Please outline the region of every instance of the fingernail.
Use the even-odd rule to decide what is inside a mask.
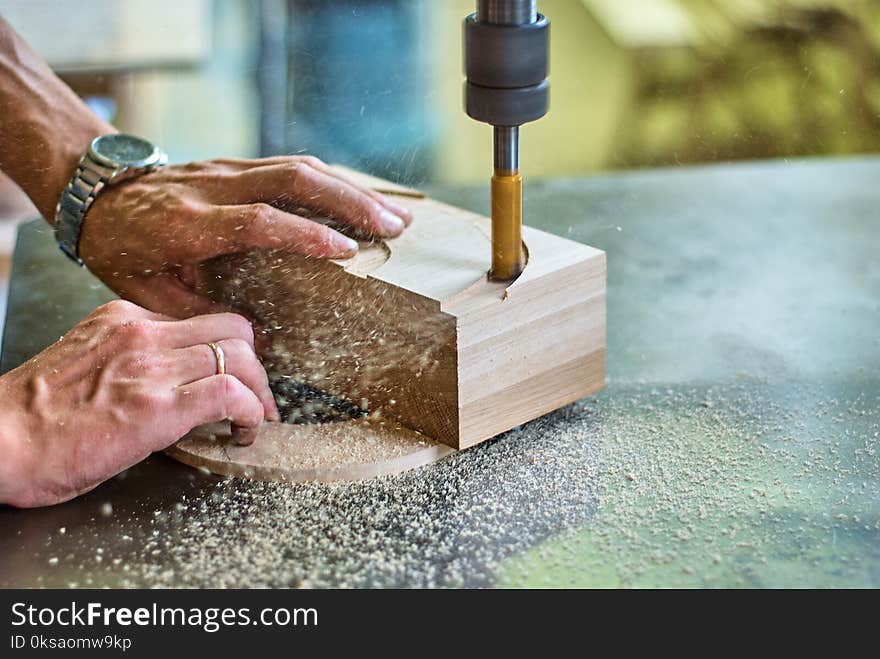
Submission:
[[[231,439],[237,444],[241,446],[248,446],[253,444],[259,429],[259,427],[250,427],[238,426],[233,424],[231,427]]]
[[[340,255],[346,257],[354,255],[358,250],[358,243],[355,241],[342,234],[336,233],[333,237],[333,243],[335,247]]]
[[[391,210],[408,224],[412,219],[412,212],[407,208],[395,203],[396,202],[387,201],[386,204]]]
[[[404,221],[398,216],[387,210],[382,210],[379,216],[380,224],[384,232],[390,235],[396,235],[403,231],[405,227]]]
[[[267,421],[276,422],[280,422],[281,418],[280,413],[273,399],[267,411],[269,412],[266,419]]]

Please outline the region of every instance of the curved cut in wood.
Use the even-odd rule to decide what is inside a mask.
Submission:
[[[391,258],[392,252],[391,247],[383,241],[371,242],[360,241],[358,253],[352,258],[344,260],[335,260],[331,262],[342,268],[346,272],[361,277],[366,277],[371,273],[379,269]]]
[[[254,443],[246,448],[231,442],[229,423],[210,424],[196,429],[166,451],[169,456],[193,467],[206,469],[216,474],[260,480],[330,483],[363,480],[375,477],[392,475],[430,464],[454,452],[452,448],[387,420],[378,421],[368,418],[317,425],[296,425],[276,423],[265,423]]]

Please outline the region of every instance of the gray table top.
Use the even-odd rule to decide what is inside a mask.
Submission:
[[[404,477],[335,488],[251,484],[204,475],[157,455],[77,500],[54,508],[28,511],[0,508],[0,586],[251,585],[482,585],[880,586],[880,185],[880,158],[755,163],[625,173],[582,179],[527,182],[525,212],[528,223],[608,251],[608,386],[604,392],[446,461]],[[45,227],[36,222],[22,227],[15,253],[0,371],[6,372],[53,341],[110,294],[102,285],[58,254]],[[488,206],[486,188],[432,189],[434,196],[481,212]]]

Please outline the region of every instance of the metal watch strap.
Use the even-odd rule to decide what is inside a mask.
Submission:
[[[85,266],[79,255],[78,249],[81,230],[84,218],[97,195],[110,180],[117,170],[97,163],[86,154],[79,161],[76,172],[62,194],[56,208],[55,227],[55,236],[61,250],[69,257],[81,266]]]

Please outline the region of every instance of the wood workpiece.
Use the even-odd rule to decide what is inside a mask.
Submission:
[[[602,389],[605,377],[605,252],[531,228],[522,228],[527,265],[514,282],[492,282],[487,276],[490,254],[490,219],[422,196],[411,190],[346,169],[347,176],[392,196],[414,213],[413,225],[397,239],[361,244],[359,255],[344,261],[321,261],[272,250],[219,257],[202,268],[200,286],[204,293],[257,319],[270,336],[271,348],[264,361],[270,374],[281,374],[352,402],[370,413],[366,420],[308,426],[265,424],[252,448],[223,447],[228,441],[204,439],[215,432],[198,429],[172,449],[171,456],[219,473],[296,480],[330,480],[394,473],[444,456],[437,444],[464,449]],[[349,453],[329,448],[327,454],[341,456],[346,468],[327,477],[338,465],[324,463],[318,475],[307,450],[285,453],[284,466],[271,466],[273,446],[284,452],[284,442],[301,442],[303,446],[347,442]],[[355,458],[362,446],[377,442],[380,434],[388,456],[372,454],[361,463]]]
[[[229,423],[202,426],[168,449],[167,454],[189,465],[223,475],[263,480],[276,480],[294,482],[333,482],[358,480],[394,474],[431,463],[454,452],[452,448],[429,439],[392,422],[383,421],[377,422],[365,418],[356,420],[314,425],[265,423],[255,444],[245,447],[236,445],[231,441]]]

